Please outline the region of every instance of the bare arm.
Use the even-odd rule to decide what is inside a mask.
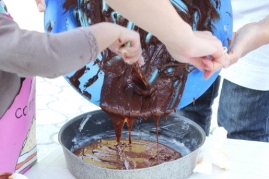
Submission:
[[[172,5],[169,0],[146,0],[148,1],[140,0],[127,0],[129,1],[121,0],[106,0],[107,3],[114,9],[118,11],[125,17],[129,19],[142,28],[158,37],[160,41],[174,43],[176,39],[182,39],[183,35],[187,39],[192,35],[192,31],[190,26],[180,18]],[[183,46],[180,50],[185,51]],[[170,35],[166,35],[170,33],[174,33]],[[185,33],[179,33],[183,31]]]
[[[255,22],[247,24],[240,28],[234,35],[233,44],[232,42],[231,48],[228,54],[228,58],[230,62],[229,66],[230,65],[236,63],[239,59],[248,53],[258,48],[263,45],[268,44],[269,44],[269,15],[259,22]]]
[[[223,50],[221,42],[209,32],[193,32],[190,26],[182,20],[173,7],[169,0],[123,0],[105,0],[111,7],[119,12],[124,16],[145,30],[153,34],[161,41],[165,44],[168,50],[173,57],[179,61],[192,64],[201,70],[204,70],[205,66],[202,60],[204,56],[210,55],[213,57],[213,61],[214,65],[209,67],[208,66],[208,70],[213,71],[219,70],[225,63],[223,56]]]
[[[172,56],[177,60],[184,63],[190,63],[200,70],[205,72],[204,76],[207,78],[211,76],[215,71],[217,71],[227,64],[226,60],[223,55],[223,50],[221,42],[209,32],[197,31],[193,32],[190,26],[179,17],[169,0],[106,0],[107,3],[113,8],[145,30],[153,34],[163,42]],[[45,8],[44,0],[35,0],[38,8],[40,12],[44,12]],[[210,55],[212,58],[209,63],[205,63],[204,57]]]

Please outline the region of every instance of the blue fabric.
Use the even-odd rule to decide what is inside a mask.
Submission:
[[[223,82],[220,94],[218,112],[218,125],[224,127],[228,132],[228,138],[247,140],[269,142],[269,91],[264,91],[254,90],[242,87],[224,79]],[[215,98],[217,97],[220,83],[220,77],[218,77],[214,83],[210,87],[201,97],[195,100],[195,104],[190,104],[177,112],[178,113],[192,120],[202,127],[207,135],[209,134],[211,121],[212,111],[212,105]]]
[[[219,100],[220,102],[218,110],[218,124],[224,127],[228,132],[228,137],[230,138],[248,140],[269,142],[269,91],[262,91],[254,90],[242,87],[231,82],[227,80],[224,80],[223,83],[220,98]]]

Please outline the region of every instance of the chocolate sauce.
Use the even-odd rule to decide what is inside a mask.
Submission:
[[[126,19],[107,5],[103,1],[91,0],[85,0],[78,1],[70,0],[66,0],[64,8],[76,7],[76,17],[78,26],[85,26],[101,22],[112,22],[132,29],[136,31],[140,34],[145,64],[141,68],[143,75],[148,81],[147,87],[141,83],[141,79],[137,78],[137,73],[132,65],[128,65],[118,56],[108,49],[101,53],[102,60],[96,60],[96,64],[105,75],[100,98],[100,107],[111,116],[119,146],[123,125],[127,123],[130,131],[129,138],[129,143],[131,143],[131,132],[133,121],[138,118],[148,119],[150,117],[154,117],[158,129],[158,123],[161,116],[166,116],[176,109],[180,101],[188,75],[191,70],[189,64],[180,63],[174,59],[168,52],[166,48],[156,37],[142,29]],[[211,22],[219,19],[219,15],[216,10],[221,5],[219,0],[212,1],[210,0],[199,1],[201,0],[183,0],[181,1],[171,1],[179,15],[196,30],[205,30],[212,31],[213,29]],[[81,78],[85,69],[77,71],[70,79],[71,84],[79,90],[80,83],[79,78]],[[100,72],[99,70],[96,75],[89,80],[89,83],[84,84],[85,91],[90,86],[98,79],[98,75]],[[90,99],[92,94],[87,94]],[[83,17],[87,17],[82,22]]]
[[[161,144],[160,143],[158,148],[156,148],[156,143],[154,142],[144,140],[134,139],[131,145],[127,139],[122,139],[121,144],[117,144],[114,138],[109,139],[102,139],[94,142],[82,148],[75,150],[74,154],[82,158],[82,160],[88,163],[93,164],[97,166],[114,169],[133,169],[144,168],[154,166],[166,162],[175,160],[182,157],[180,153],[171,148]]]

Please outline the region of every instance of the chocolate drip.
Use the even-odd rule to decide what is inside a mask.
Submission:
[[[127,64],[118,56],[108,49],[101,53],[102,61],[97,60],[96,63],[105,75],[101,93],[100,103],[100,107],[109,114],[112,120],[117,138],[119,144],[123,125],[126,121],[128,123],[129,131],[131,131],[133,121],[137,118],[142,118],[146,119],[150,117],[154,117],[156,122],[157,129],[159,120],[162,115],[167,115],[176,110],[182,95],[187,77],[191,69],[187,64],[180,63],[172,58],[165,47],[156,37],[142,29],[126,19],[117,12],[110,8],[104,1],[90,0],[66,0],[64,8],[76,7],[75,11],[77,22],[80,26],[85,26],[101,22],[112,22],[132,29],[138,32],[141,37],[141,42],[145,64],[141,68],[144,77],[148,80],[148,84],[142,83],[132,65]],[[220,0],[206,0],[202,1],[198,0],[185,0],[179,1],[171,0],[171,2],[180,16],[196,30],[205,30],[212,31],[214,27],[212,26],[211,22],[219,19],[219,15],[216,10],[220,5]],[[86,68],[80,70],[70,78],[71,83],[79,90],[79,80]],[[91,86],[98,78],[98,73],[84,85],[85,91],[87,87]],[[131,137],[129,137],[129,143],[131,143]],[[91,99],[91,94],[87,94]],[[83,19],[85,17],[88,19]]]

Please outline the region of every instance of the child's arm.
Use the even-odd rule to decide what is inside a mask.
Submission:
[[[141,61],[141,55],[142,51],[140,43],[140,41],[136,39],[140,39],[139,34],[136,32],[115,24],[104,22],[105,23],[101,23],[94,25],[90,26],[90,30],[94,35],[97,40],[97,42],[99,49],[99,53],[108,47],[115,53],[119,54],[125,61],[126,62],[130,64],[135,62],[139,59],[139,64]],[[126,45],[130,43],[130,46]]]
[[[141,57],[141,53],[140,40],[139,36],[136,32],[125,29],[121,27],[106,23],[104,24],[97,24],[93,26],[85,28],[81,28],[57,34],[49,34],[33,31],[21,30],[14,21],[0,14],[0,65],[0,70],[12,73],[15,73],[21,76],[32,76],[55,77],[63,75],[81,68],[91,61],[96,59],[99,52],[111,45],[116,43],[118,49],[113,50],[121,55],[120,46],[122,43],[130,41],[132,45],[130,48],[125,48],[127,51],[127,55],[124,59],[133,62],[139,60]],[[118,43],[121,38],[121,43]]]
[[[137,57],[134,58],[132,54],[127,54],[127,53],[129,49],[130,53],[134,53],[137,47],[138,46],[140,46],[140,43],[137,43],[136,39],[139,38],[137,34],[128,30],[127,29],[120,26],[113,25],[109,23],[101,23],[103,24],[98,24],[96,27],[95,25],[91,27],[91,30],[94,34],[96,38],[101,39],[99,40],[101,41],[97,40],[99,49],[100,52],[107,48],[107,42],[114,41],[110,48],[113,52],[122,54],[122,56],[128,63],[132,63],[137,60]],[[44,12],[46,9],[46,5],[44,0],[35,0],[39,12]],[[128,47],[124,47],[123,44],[127,43],[136,48],[131,49]],[[120,42],[116,40],[112,40],[118,35]],[[128,42],[128,38],[133,39],[131,44],[129,43]],[[139,63],[143,65],[143,59],[140,58]],[[111,40],[105,39],[103,37],[104,35],[108,38],[112,38]],[[111,28],[108,32],[107,28]],[[103,34],[105,33],[109,33],[108,34]],[[123,46],[121,48],[118,47]],[[135,54],[133,55],[137,55],[139,54]]]

